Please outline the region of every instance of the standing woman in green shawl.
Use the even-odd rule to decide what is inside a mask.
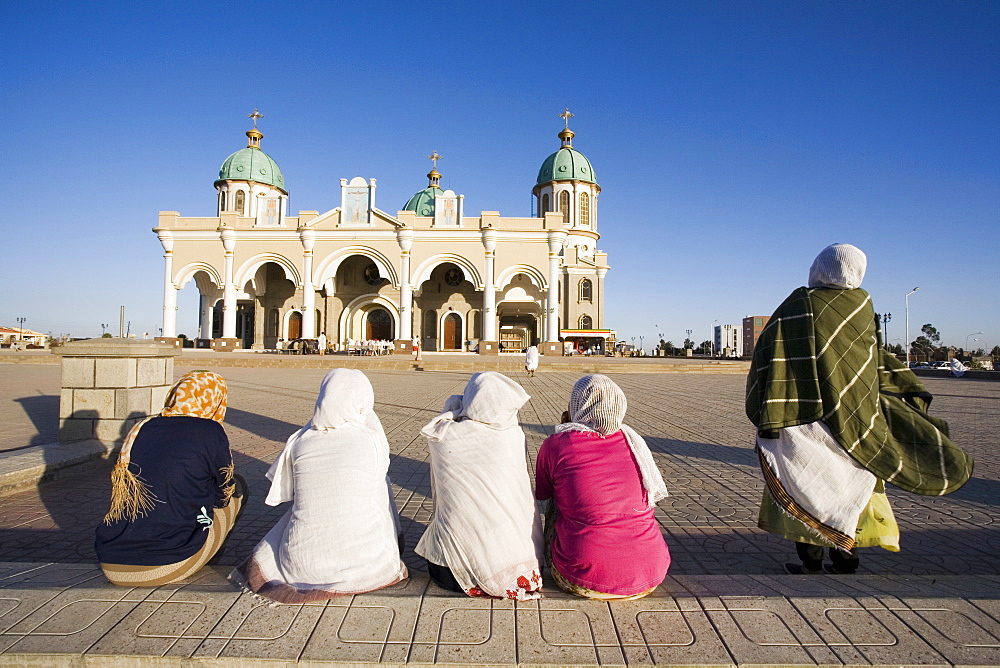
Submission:
[[[931,397],[913,374],[883,348],[870,295],[860,288],[868,260],[861,250],[849,244],[834,244],[820,252],[809,271],[809,286],[796,289],[772,315],[755,346],[747,384],[746,413],[757,428],[757,451],[766,485],[757,526],[793,541],[802,564],[786,563],[786,571],[797,574],[823,573],[824,548],[830,548],[829,573],[853,573],[859,566],[856,547],[879,546],[891,551],[899,551],[899,531],[885,492],[884,482],[918,494],[943,495],[959,489],[971,476],[973,460],[948,438],[948,424],[927,414]]]

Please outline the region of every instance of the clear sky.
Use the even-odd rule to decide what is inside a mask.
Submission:
[[[532,186],[543,159],[559,147],[560,111],[569,106],[575,147],[590,158],[601,186],[599,230],[612,267],[607,279],[606,324],[626,339],[664,335],[679,345],[689,328],[698,342],[709,337],[713,322],[738,324],[745,315],[768,315],[792,289],[804,283],[813,256],[830,242],[852,242],[868,254],[867,288],[878,312],[892,312],[888,340],[904,337],[904,296],[909,290],[911,340],[923,323],[933,323],[950,344],[1000,344],[1000,2],[530,2],[60,3],[0,1],[0,147],[6,196],[0,214],[0,323],[60,334],[99,336],[103,322],[116,334],[120,304],[136,333],[157,331],[162,313],[163,252],[152,230],[162,209],[196,217],[215,214],[214,180],[225,157],[246,145],[247,113],[261,109],[262,146],[281,166],[290,194],[290,214],[339,206],[339,178],[377,178],[379,208],[394,214],[425,183],[432,149],[441,153],[442,186],[466,195],[466,213],[495,209],[508,216],[530,215]],[[197,333],[194,283],[182,290],[178,332]]]

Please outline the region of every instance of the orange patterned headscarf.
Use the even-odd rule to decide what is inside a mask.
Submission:
[[[218,374],[208,371],[193,371],[184,375],[169,392],[165,402],[165,406],[160,415],[165,417],[174,416],[186,416],[210,419],[222,423],[225,417],[227,404],[227,387],[224,378]]]
[[[209,419],[222,423],[226,413],[227,387],[223,377],[211,371],[194,371],[186,374],[176,383],[167,395],[164,408],[159,415],[164,417],[185,416]],[[111,507],[104,520],[108,524],[123,519],[133,521],[151,511],[157,500],[145,482],[129,469],[131,448],[142,426],[156,416],[150,416],[135,424],[126,437],[111,475],[112,483]],[[224,493],[227,499],[233,493],[234,487],[230,484],[233,474],[233,468],[231,464],[222,471],[225,476]]]

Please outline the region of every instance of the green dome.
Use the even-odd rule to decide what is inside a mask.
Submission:
[[[226,159],[220,169],[218,182],[228,180],[252,181],[267,184],[286,192],[285,186],[281,170],[273,159],[264,152],[258,148],[247,147],[235,152]]]
[[[547,158],[543,163],[538,174],[536,185],[552,181],[575,180],[596,183],[596,177],[589,161],[583,154],[573,148],[564,146]]]
[[[435,211],[435,197],[442,195],[442,191],[440,187],[434,186],[430,186],[414,194],[408,201],[402,210],[407,211],[414,211],[417,216],[433,216]]]

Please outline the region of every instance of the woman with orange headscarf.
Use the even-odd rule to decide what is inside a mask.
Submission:
[[[181,581],[197,572],[219,551],[246,501],[246,483],[234,473],[232,455],[222,423],[225,416],[227,391],[224,378],[210,371],[196,371],[185,374],[169,392],[162,412],[138,422],[127,435],[112,475],[111,508],[96,531],[95,549],[105,575],[112,583],[127,586],[156,586]]]

